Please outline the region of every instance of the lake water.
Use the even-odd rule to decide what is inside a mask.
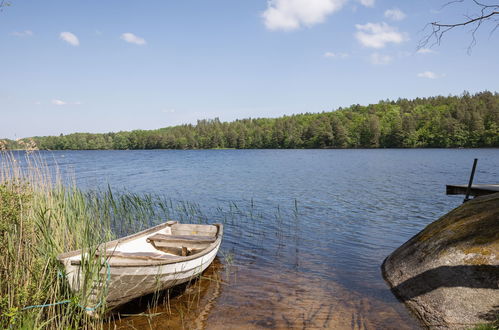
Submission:
[[[391,149],[387,150],[210,150],[188,151],[157,150],[145,151],[71,151],[41,152],[49,163],[57,162],[63,171],[74,172],[77,184],[84,189],[106,188],[108,184],[115,190],[157,194],[176,200],[195,203],[211,222],[225,222],[225,232],[220,257],[197,284],[182,291],[160,310],[161,314],[155,317],[128,317],[114,323],[120,327],[151,325],[155,327],[174,326],[218,328],[315,327],[368,329],[379,328],[420,328],[419,322],[393,296],[381,275],[380,266],[386,256],[430,223],[460,204],[463,196],[445,196],[445,184],[466,184],[474,157],[479,159],[474,183],[497,183],[499,179],[499,150],[495,149],[421,149],[405,150]],[[126,306],[128,312],[136,312],[137,306]]]

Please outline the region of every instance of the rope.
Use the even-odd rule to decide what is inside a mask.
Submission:
[[[48,304],[36,305],[27,306],[21,309],[23,310],[27,310],[35,308],[43,308],[58,305],[66,304],[71,302],[71,300],[64,300],[62,301]],[[101,306],[104,299],[103,296],[100,301],[93,307],[88,307],[77,304],[77,306],[87,311],[94,311]],[[109,263],[106,260],[105,262],[107,270],[106,287],[109,283],[111,278],[111,272]],[[62,272],[58,271],[58,276],[62,275]]]
[[[25,307],[21,310],[26,310],[34,308],[42,308],[52,306],[64,304],[71,302],[71,300],[65,300],[58,302],[49,304],[37,305],[33,305]]]

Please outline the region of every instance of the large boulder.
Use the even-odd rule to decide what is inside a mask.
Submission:
[[[384,262],[382,266],[383,275],[392,288],[393,293],[402,301],[430,328],[438,329],[455,328],[469,328],[476,324],[497,322],[499,315],[499,193],[476,198],[460,206],[431,224],[392,253]]]

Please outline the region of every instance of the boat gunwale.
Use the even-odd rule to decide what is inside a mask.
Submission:
[[[220,223],[216,223],[212,224],[207,224],[204,226],[216,226],[218,230],[216,234],[217,239],[202,251],[193,255],[183,257],[179,256],[168,260],[151,260],[146,263],[142,262],[125,262],[118,264],[110,264],[111,268],[132,267],[155,267],[165,265],[185,262],[203,257],[220,246],[223,234],[223,225]],[[103,243],[97,246],[97,250],[102,249],[107,250],[111,248],[115,248],[120,244],[129,241],[137,239],[151,233],[173,225],[178,223],[178,221],[167,221],[167,222],[160,224],[134,234],[111,241]],[[57,258],[60,262],[64,263],[65,260],[71,257],[83,254],[83,249],[79,249],[59,254]],[[81,265],[81,259],[79,260],[72,260],[71,265],[77,266]],[[104,259],[109,260],[112,256],[111,254]]]

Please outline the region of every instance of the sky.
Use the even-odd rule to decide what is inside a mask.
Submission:
[[[444,7],[445,0],[394,1],[390,0],[183,0],[152,0],[148,1],[102,0],[10,0],[11,5],[0,11],[0,139],[88,132],[92,133],[139,129],[154,129],[218,117],[224,122],[244,118],[275,117],[297,113],[329,111],[355,104],[367,105],[381,100],[459,94],[466,90],[472,93],[485,90],[499,91],[499,31],[491,33],[492,27],[486,24],[476,33],[477,44],[468,51],[472,38],[468,27],[447,32],[440,45],[417,47],[430,30],[425,28],[430,21],[453,22],[478,12],[471,0]]]

